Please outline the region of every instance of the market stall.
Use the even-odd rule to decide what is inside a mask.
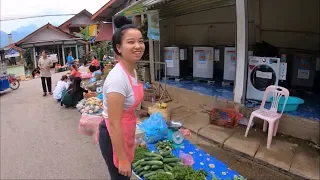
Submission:
[[[188,175],[192,173],[196,175],[188,178],[188,179],[195,180],[205,179],[212,180],[225,179],[240,180],[245,178],[240,175],[235,171],[227,167],[227,165],[213,157],[187,140],[184,140],[182,144],[174,149],[171,154],[164,157],[159,154],[156,148],[155,144],[147,144],[147,150],[151,152],[153,151],[156,153],[153,155],[149,155],[155,159],[160,159],[160,161],[152,162],[148,163],[144,166],[142,164],[139,168],[139,165],[135,164],[134,173],[139,179],[149,179],[143,177],[143,170],[138,169],[143,167],[143,168],[148,169],[146,167],[149,163],[154,170],[146,170],[147,174],[155,175],[160,172],[166,172],[170,175],[168,180],[173,179],[171,180],[177,179],[178,173],[180,173],[180,178],[182,175],[185,180]],[[189,155],[191,156],[194,162],[192,165],[185,165],[181,162],[183,157]],[[143,156],[141,163],[142,162],[148,162],[148,156]],[[151,177],[150,180],[159,180],[162,178]],[[157,166],[157,167],[151,164],[161,164]],[[181,169],[185,171],[185,173],[180,171],[178,170]],[[161,156],[163,160],[161,162]],[[188,168],[188,166],[191,167],[193,168]]]
[[[93,97],[86,97],[88,98],[82,100],[78,103],[76,107],[82,115],[81,116],[78,129],[79,133],[85,134],[86,135],[91,136],[95,133],[98,128],[98,126],[102,119],[102,109],[103,105],[102,100],[98,98],[93,96]],[[91,96],[94,94],[89,94],[89,96]]]
[[[137,125],[137,130],[136,139],[137,146],[135,154],[135,158],[133,164],[133,172],[139,179],[162,180],[202,180],[207,179],[211,180],[226,179],[240,180],[241,179],[246,179],[240,175],[235,171],[227,167],[227,165],[213,157],[183,137],[187,134],[185,134],[185,129],[181,129],[182,125],[180,121],[170,121],[164,119],[160,113],[153,114],[147,119]],[[137,134],[141,134],[143,131],[143,136]]]

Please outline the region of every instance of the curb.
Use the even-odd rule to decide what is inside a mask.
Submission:
[[[307,180],[308,178],[295,174],[289,171],[278,167],[266,162],[255,158],[243,153],[239,151],[228,147],[212,139],[205,137],[197,132],[194,131],[184,126],[182,126],[182,127],[190,130],[192,134],[197,136],[210,143],[219,147],[220,148],[237,155],[241,156],[241,157],[256,163],[260,165],[264,166],[273,170],[278,171],[293,178],[301,180]],[[142,106],[141,110],[142,109],[147,109],[147,107]]]
[[[301,180],[307,180],[308,178],[295,174],[289,171],[278,167],[266,162],[255,158],[241,152],[234,149],[228,147],[212,139],[205,137],[202,135],[189,129],[192,133],[193,134],[214,145],[216,145],[220,148],[237,155],[241,156],[241,157],[256,163],[271,169],[277,171],[278,171],[293,178]],[[183,126],[183,128],[187,128],[185,127]]]

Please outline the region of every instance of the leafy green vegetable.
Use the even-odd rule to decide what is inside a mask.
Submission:
[[[169,152],[171,152],[174,148],[174,147],[170,141],[168,140],[163,140],[165,141],[160,141],[155,145],[157,149],[160,153]]]
[[[140,147],[136,147],[135,152],[135,154],[133,162],[134,163],[144,158],[144,154],[150,151],[148,149],[147,147],[142,147],[138,146]]]
[[[163,172],[157,172],[156,175],[153,176],[149,179],[152,180],[174,180],[173,175],[169,173]]]
[[[188,166],[181,166],[177,167],[174,167],[172,171],[172,172],[174,179],[175,180],[205,180],[206,178],[205,173],[204,175],[203,171],[195,171],[192,167]]]

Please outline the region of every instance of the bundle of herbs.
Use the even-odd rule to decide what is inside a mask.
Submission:
[[[135,154],[133,162],[134,163],[144,158],[144,154],[148,152],[149,152],[148,148],[144,146],[137,146],[135,149]]]
[[[194,170],[191,166],[177,166],[179,167],[174,167],[172,171],[171,171],[173,175],[174,180],[206,180],[207,173],[206,172],[202,170],[198,171]]]

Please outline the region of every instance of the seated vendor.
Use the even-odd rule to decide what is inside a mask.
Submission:
[[[70,85],[68,89],[63,92],[63,96],[61,100],[61,106],[64,105],[66,106],[64,107],[75,107],[79,101],[81,101],[84,97],[83,93],[88,93],[89,91],[81,87],[81,78],[79,77],[75,77],[71,85]]]
[[[38,67],[32,71],[32,77],[35,78],[35,76],[40,74],[40,68]]]
[[[67,90],[69,85],[67,81],[68,81],[68,77],[65,75],[63,75],[59,81],[58,81],[54,91],[53,94],[53,98],[57,100],[59,103],[61,100],[61,99],[63,91]]]
[[[94,72],[98,70],[100,70],[100,64],[95,55],[94,57],[93,55],[91,64],[89,68],[90,72]]]
[[[72,68],[71,66],[72,69],[70,75],[70,80],[72,80],[76,77],[81,77],[81,75],[78,69],[78,66],[76,64],[72,64]]]

